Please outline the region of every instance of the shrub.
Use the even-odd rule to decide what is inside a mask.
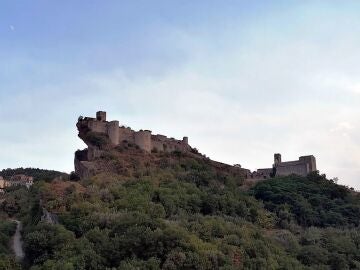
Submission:
[[[100,148],[104,148],[106,146],[110,144],[110,142],[108,138],[105,134],[96,132],[88,132],[85,137],[84,140],[84,141],[89,143]]]

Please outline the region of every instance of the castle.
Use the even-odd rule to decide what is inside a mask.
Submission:
[[[173,138],[168,138],[163,135],[153,135],[150,130],[143,130],[135,131],[128,127],[123,126],[119,126],[119,121],[106,121],[106,112],[102,111],[98,111],[96,114],[96,118],[85,117],[85,118],[80,117],[78,120],[77,127],[80,132],[85,129],[88,131],[106,134],[111,142],[114,146],[118,145],[124,141],[135,144],[141,149],[147,152],[156,151],[161,151],[170,152],[178,150],[179,151],[185,151],[192,150],[188,143],[188,137],[185,137],[181,140],[177,140]]]
[[[163,135],[153,135],[150,130],[143,130],[135,131],[128,127],[122,126],[119,125],[119,121],[106,121],[106,111],[98,111],[96,114],[96,118],[88,117],[79,117],[76,125],[79,132],[79,137],[87,144],[88,148],[84,150],[75,152],[75,173],[79,176],[88,176],[92,166],[91,161],[101,156],[104,151],[100,150],[97,146],[88,141],[87,135],[92,133],[105,135],[113,148],[124,143],[131,144],[148,153],[155,152],[172,152],[176,151],[185,152],[190,152],[194,150],[188,143],[188,137],[185,137],[181,140],[177,140],[173,138],[169,138]]]
[[[76,125],[79,132],[79,137],[87,144],[88,148],[83,150],[78,150],[75,154],[75,173],[81,178],[90,177],[95,170],[93,161],[97,158],[101,157],[107,150],[102,149],[98,146],[89,140],[89,134],[106,137],[109,142],[111,148],[126,144],[131,144],[144,151],[144,153],[159,152],[172,152],[177,151],[191,153],[197,153],[197,151],[190,146],[188,142],[188,137],[183,137],[182,141],[173,138],[169,138],[163,135],[153,135],[150,130],[143,130],[135,131],[128,127],[120,126],[118,121],[106,121],[106,112],[102,111],[98,111],[95,118],[89,117],[84,117],[80,116]],[[255,180],[266,179],[278,176],[284,176],[294,174],[305,176],[311,172],[316,171],[316,161],[314,156],[310,155],[301,157],[296,161],[292,161],[282,162],[280,154],[275,154],[272,168],[259,169],[255,172],[245,169],[241,169],[241,165],[235,165],[232,167],[239,167],[238,169],[244,171],[245,178]]]
[[[316,165],[316,160],[313,155],[303,156],[299,157],[299,159],[295,161],[282,162],[281,154],[277,153],[274,156],[274,163],[272,168],[257,169],[257,171],[247,175],[247,178],[252,179],[265,179],[277,176],[285,176],[293,174],[304,176],[308,175],[309,173],[317,170]]]

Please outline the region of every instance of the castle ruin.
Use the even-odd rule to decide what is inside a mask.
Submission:
[[[290,161],[282,162],[281,154],[277,153],[274,156],[274,163],[272,168],[259,169],[255,172],[248,175],[247,178],[252,179],[264,179],[271,178],[277,176],[285,176],[289,175],[294,174],[302,176],[307,176],[311,172],[317,171],[316,164],[316,160],[313,155],[303,156],[299,157],[299,159],[295,161]]]
[[[78,150],[75,154],[75,173],[81,178],[91,177],[91,171],[94,171],[94,160],[102,156],[107,151],[112,148],[121,147],[129,144],[134,145],[145,153],[158,152],[166,152],[170,153],[175,151],[191,153],[197,153],[197,150],[192,148],[188,142],[188,137],[183,137],[182,141],[173,138],[169,138],[163,135],[153,135],[150,130],[143,130],[135,131],[128,127],[120,126],[118,121],[107,121],[105,111],[98,111],[95,118],[89,117],[79,117],[78,121],[76,125],[79,132],[79,137],[87,144],[88,148],[83,150]],[[246,179],[258,180],[272,178],[278,176],[285,176],[295,174],[305,176],[312,172],[316,171],[316,162],[315,157],[311,155],[307,156],[301,156],[298,160],[283,162],[280,154],[274,154],[274,163],[272,168],[257,169],[254,173],[246,169],[242,169],[240,165],[233,165],[238,169],[243,171],[246,175]],[[97,139],[105,138],[108,143],[107,150],[102,148],[98,145],[89,139],[89,135],[94,135]]]
[[[150,130],[143,130],[135,131],[128,127],[119,124],[119,121],[107,121],[105,111],[98,111],[95,118],[89,117],[82,117],[80,116],[76,125],[79,132],[79,137],[87,144],[88,148],[84,150],[75,152],[75,173],[83,176],[85,171],[89,171],[88,169],[91,165],[91,161],[101,156],[103,152],[98,147],[87,140],[87,135],[91,133],[104,135],[109,141],[112,147],[114,148],[124,143],[132,144],[147,153],[156,152],[172,152],[176,151],[185,152],[190,152],[193,150],[188,143],[188,137],[185,137],[181,140],[177,140],[173,138],[169,138],[163,135],[153,135]]]
[[[106,121],[106,112],[102,111],[98,111],[96,114],[96,118],[86,117],[84,118],[80,117],[77,124],[77,127],[80,133],[84,130],[99,133],[106,134],[111,142],[114,146],[119,145],[121,142],[126,141],[130,143],[134,143],[136,145],[141,149],[147,152],[156,151],[161,151],[170,152],[178,150],[179,151],[187,151],[192,150],[188,143],[188,137],[185,137],[181,140],[177,140],[172,138],[168,138],[163,135],[153,135],[150,130],[143,130],[135,131],[128,127],[123,126],[119,126],[119,121]]]

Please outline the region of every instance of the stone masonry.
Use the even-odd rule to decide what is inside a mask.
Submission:
[[[316,165],[316,160],[313,155],[303,156],[299,157],[299,159],[295,161],[282,162],[281,154],[277,153],[274,156],[274,163],[272,168],[259,169],[255,172],[251,173],[246,177],[249,179],[265,179],[277,176],[285,176],[293,174],[304,176],[308,175],[309,173],[317,170]]]
[[[98,147],[86,140],[86,135],[92,132],[107,137],[113,148],[124,143],[129,143],[135,145],[146,153],[157,152],[171,152],[175,151],[186,152],[191,152],[195,150],[188,143],[188,137],[183,137],[182,141],[173,138],[169,138],[163,135],[153,135],[150,130],[143,130],[135,131],[128,127],[120,126],[118,121],[107,121],[106,116],[106,112],[102,111],[98,111],[95,118],[89,117],[79,117],[77,124],[80,138],[88,145],[88,149],[78,150],[75,154],[75,172],[79,177],[84,178],[90,177],[93,170],[94,163],[92,161],[102,155],[103,151]],[[293,174],[304,176],[317,170],[315,157],[311,155],[307,156],[301,156],[297,161],[292,161],[282,162],[281,154],[274,154],[274,163],[272,168],[259,169],[254,172],[244,169],[247,179],[259,180],[271,178],[277,176],[285,176]]]
[[[178,150],[179,151],[190,151],[191,149],[188,143],[188,138],[184,136],[182,140],[177,140],[172,138],[168,138],[163,135],[153,135],[150,130],[145,130],[135,131],[128,127],[123,126],[119,126],[119,121],[106,121],[106,112],[102,111],[98,111],[96,114],[96,118],[85,117],[85,118],[80,117],[77,124],[77,127],[79,131],[86,129],[89,131],[106,134],[111,142],[114,146],[118,145],[124,141],[135,144],[141,149],[147,152],[156,151],[161,151],[170,152]]]
[[[135,131],[128,127],[122,126],[119,125],[119,121],[106,121],[106,112],[102,111],[98,111],[95,118],[89,117],[79,117],[77,124],[77,128],[79,132],[79,137],[87,144],[88,148],[81,151],[80,150],[75,153],[75,173],[82,178],[90,177],[94,164],[91,162],[102,155],[103,151],[98,147],[92,144],[86,140],[86,135],[92,132],[101,135],[105,135],[108,139],[113,147],[126,143],[134,144],[135,145],[146,153],[157,152],[171,152],[175,151],[186,152],[190,152],[193,150],[188,143],[188,137],[185,137],[181,140],[177,140],[173,138],[169,138],[163,135],[153,135],[150,130],[143,130]]]

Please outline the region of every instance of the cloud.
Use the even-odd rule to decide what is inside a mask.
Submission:
[[[233,42],[220,48],[211,46],[211,41],[200,37],[182,33],[179,38],[187,53],[188,62],[178,68],[171,68],[160,76],[146,76],[130,79],[122,69],[116,69],[109,73],[91,75],[91,85],[105,96],[117,100],[120,107],[113,106],[114,116],[137,128],[149,128],[164,134],[173,134],[179,137],[189,134],[191,143],[212,158],[229,163],[240,163],[245,167],[253,169],[271,165],[273,152],[283,152],[285,160],[297,159],[300,155],[313,154],[317,157],[319,169],[331,177],[339,176],[340,182],[360,188],[355,172],[360,166],[360,152],[358,139],[360,134],[358,118],[360,111],[358,107],[360,100],[356,92],[359,73],[354,71],[360,57],[358,50],[351,50],[334,53],[342,48],[344,42],[334,40],[325,48],[310,36],[305,35],[288,40],[287,44],[265,40],[269,46],[261,45],[256,32],[248,36],[242,36],[246,43],[228,36],[218,37]],[[120,114],[122,104],[129,108],[132,114],[124,116]],[[341,33],[345,38],[348,33]],[[349,59],[344,64],[344,58]]]
[[[161,54],[147,60],[139,73],[132,62],[88,71],[72,68],[72,61],[62,66],[62,58],[54,63],[33,61],[24,65],[14,65],[12,71],[16,75],[19,66],[25,66],[17,77],[27,79],[13,87],[26,89],[9,95],[6,102],[1,102],[0,111],[5,132],[0,133],[0,141],[8,141],[3,147],[6,158],[0,158],[0,166],[12,166],[24,164],[70,171],[73,167],[73,151],[84,146],[76,136],[75,123],[78,115],[91,116],[99,109],[108,111],[108,117],[136,129],[144,128],[178,138],[187,135],[192,145],[211,158],[232,164],[239,163],[244,167],[252,169],[271,166],[273,153],[281,151],[284,160],[293,160],[302,155],[313,154],[317,157],[318,169],[332,177],[339,176],[340,182],[360,189],[358,178],[360,164],[359,79],[360,39],[353,29],[344,27],[341,15],[327,18],[308,15],[305,22],[298,18],[293,20],[287,16],[299,16],[294,12],[288,13],[276,14],[276,19],[267,19],[244,27],[234,19],[213,29],[210,24],[195,30],[168,26],[158,46],[162,46],[167,55],[173,53],[182,57],[180,62],[162,61]],[[108,54],[119,55],[118,48],[109,48]],[[327,29],[326,21],[330,22],[331,29]],[[154,72],[150,67],[161,66]],[[16,113],[10,110],[16,106]]]

